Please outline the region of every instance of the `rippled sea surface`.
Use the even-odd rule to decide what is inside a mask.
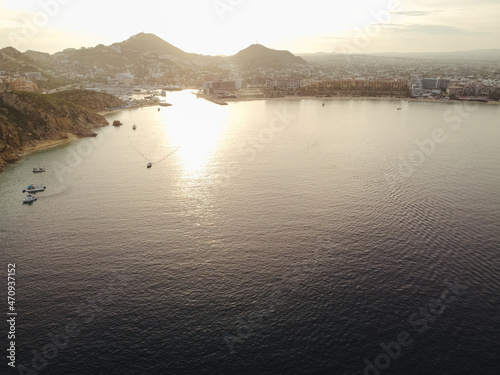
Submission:
[[[9,367],[3,354],[1,374],[361,374],[497,374],[500,318],[500,107],[495,105],[382,101],[281,100],[236,102],[220,107],[184,91],[166,95],[172,107],[151,107],[108,114],[109,122],[119,118],[125,125],[98,129],[98,136],[29,155],[0,173],[0,237],[2,314],[7,312],[7,263],[16,263],[16,370]],[[46,185],[47,189],[33,205],[22,205],[23,191],[30,183]],[[9,347],[5,318],[0,343],[4,355]],[[30,171],[41,164],[48,172],[35,175]]]

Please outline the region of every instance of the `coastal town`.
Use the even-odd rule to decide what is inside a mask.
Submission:
[[[47,93],[78,89],[92,90],[112,94],[123,100],[130,107],[159,103],[161,90],[192,89],[215,101],[305,96],[318,97],[354,97],[409,98],[425,100],[459,100],[498,103],[500,96],[500,65],[497,59],[490,56],[480,57],[463,54],[459,56],[395,56],[324,54],[310,54],[296,56],[287,51],[277,51],[255,44],[233,56],[207,56],[190,54],[176,48],[154,35],[140,33],[123,42],[107,46],[100,45],[94,48],[68,49],[53,55],[34,51],[20,52],[11,47],[0,49],[0,91],[14,90]]]

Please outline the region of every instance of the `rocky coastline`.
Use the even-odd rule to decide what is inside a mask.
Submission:
[[[68,142],[77,137],[94,137],[98,135],[91,129],[109,125],[105,117],[97,112],[105,108],[123,104],[121,100],[111,95],[88,91],[76,90],[63,95],[37,94],[33,93],[14,91],[0,93],[0,172],[7,163],[16,161],[27,153]]]

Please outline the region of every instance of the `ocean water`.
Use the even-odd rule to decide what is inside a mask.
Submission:
[[[500,308],[500,107],[495,105],[356,100],[335,101],[307,99],[234,102],[222,107],[185,92],[167,93],[171,107],[150,107],[107,114],[108,121],[121,120],[124,126],[99,128],[97,137],[34,153],[9,166],[0,175],[0,257],[4,283],[0,288],[3,314],[7,313],[7,264],[16,264],[16,369],[9,367],[7,357],[2,355],[1,374],[399,374],[498,374]],[[32,205],[22,205],[23,191],[31,182],[48,187]],[[9,348],[8,324],[4,318],[0,345],[5,354]],[[45,166],[46,173],[32,174],[32,167]]]

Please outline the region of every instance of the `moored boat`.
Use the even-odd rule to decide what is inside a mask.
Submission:
[[[38,173],[45,172],[45,168],[39,167],[37,168],[33,168],[33,173]]]
[[[114,126],[120,126],[124,124],[122,122],[118,120],[114,120],[112,124]]]
[[[150,162],[148,162],[147,167],[147,168],[151,168],[152,167],[152,163]]]
[[[135,130],[136,129],[136,125],[134,124],[132,128]]]

